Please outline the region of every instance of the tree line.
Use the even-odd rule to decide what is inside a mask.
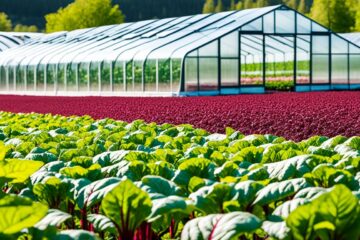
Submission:
[[[171,17],[197,14],[202,12],[207,13],[218,12],[230,10],[237,10],[281,4],[285,4],[310,17],[337,32],[345,32],[360,31],[360,0],[0,0],[0,12],[6,12],[0,14],[0,31],[32,31],[45,30],[49,32],[64,30],[71,30],[79,28],[121,23],[125,21],[130,22],[148,19]]]
[[[228,3],[222,0],[206,0],[203,7],[203,13],[221,12],[225,10],[239,10],[252,8],[269,6],[282,3],[306,15],[336,32],[345,32],[360,31],[360,0],[277,0],[232,0]]]

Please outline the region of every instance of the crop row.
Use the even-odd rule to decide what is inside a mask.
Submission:
[[[360,92],[339,92],[288,93],[276,94],[207,97],[165,98],[85,97],[38,97],[0,96],[0,110],[15,112],[31,112],[61,114],[66,116],[73,115],[89,115],[97,119],[110,118],[131,122],[137,119],[143,119],[148,122],[180,124],[188,123],[211,132],[224,133],[225,127],[231,127],[245,134],[270,134],[282,136],[288,139],[299,141],[315,135],[322,135],[332,137],[339,135],[350,137],[360,135]]]
[[[226,134],[214,134],[188,125],[154,124],[139,120],[129,123],[109,119],[95,120],[89,117],[69,117],[35,114],[17,114],[1,112],[0,117],[0,184],[3,192],[0,196],[0,239],[117,239],[126,240],[171,239],[193,240],[238,239],[358,239],[360,235],[360,137],[347,138],[340,136],[331,138],[315,136],[300,142],[289,141],[284,138],[271,135],[245,135],[230,128],[226,128]]]

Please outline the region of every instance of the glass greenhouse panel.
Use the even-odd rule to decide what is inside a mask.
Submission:
[[[146,61],[145,70],[145,91],[149,92],[153,92],[157,91],[157,67],[158,61],[156,60],[151,59]]]
[[[297,65],[297,70],[296,83],[299,84],[310,84],[310,37],[307,36],[297,37]]]
[[[172,85],[171,83],[172,92],[180,92],[181,74],[181,60],[179,59],[173,59],[171,60],[172,74]]]
[[[110,62],[103,62],[100,64],[101,68],[101,91],[103,91],[107,92],[112,91],[112,85],[111,81],[112,75],[112,63]]]
[[[291,10],[276,10],[275,13],[275,27],[276,33],[288,33],[290,34],[295,33],[295,12]]]
[[[21,66],[16,66],[16,90],[18,91],[22,91],[26,90],[25,85],[25,81],[26,69],[25,67],[20,65]]]
[[[347,55],[333,54],[332,57],[332,71],[331,78],[332,84],[347,84],[348,82],[348,57]]]
[[[238,74],[239,68],[239,60],[237,59],[221,59],[221,86],[232,87],[238,87],[239,83],[239,72]]]
[[[57,91],[66,91],[66,85],[65,72],[66,64],[62,63],[58,65],[57,83]]]
[[[239,33],[236,31],[221,38],[220,43],[220,51],[221,57],[238,57],[239,47]]]
[[[7,71],[5,66],[1,66],[0,69],[0,90],[2,91],[7,90],[7,82],[6,78],[7,74],[6,71]]]
[[[79,91],[80,91],[84,92],[89,91],[90,87],[89,82],[90,77],[89,74],[89,63],[80,63],[78,67],[78,75]]]
[[[312,32],[329,32],[329,30],[323,27],[317,23],[316,22],[312,22]]]
[[[35,67],[33,66],[28,66],[27,69],[27,79],[26,90],[29,91],[34,91],[35,89]]]
[[[77,81],[77,75],[78,77],[77,68],[78,68],[77,64],[73,63],[74,64],[68,63],[66,67],[66,91],[76,91],[78,90]]]
[[[327,55],[313,55],[312,68],[312,83],[315,84],[329,84],[329,56]]]
[[[126,79],[125,83],[126,91],[134,91],[133,78],[133,63],[131,62],[126,62],[125,65],[125,73]]]
[[[198,58],[188,57],[185,59],[185,91],[188,92],[198,91]]]
[[[119,61],[116,61],[114,65],[113,72],[113,88],[115,92],[123,92],[124,90],[124,78],[123,63]]]
[[[335,54],[347,54],[349,49],[349,45],[348,42],[341,38],[333,34],[331,35],[332,53]]]
[[[9,66],[8,69],[8,79],[9,79],[8,81],[9,91],[13,91],[16,90],[16,84],[15,77],[14,66]]]
[[[350,83],[353,84],[360,84],[360,54],[350,54],[350,61],[349,65],[350,73]]]
[[[89,73],[90,79],[90,86],[89,90],[92,92],[98,92],[99,90],[99,80],[100,82],[99,75],[99,63],[97,62],[91,62],[90,65],[90,75]]]
[[[263,22],[263,18],[259,18],[247,24],[241,28],[241,31],[257,31],[261,32],[263,29],[262,30]]]
[[[329,36],[313,36],[312,39],[312,53],[315,54],[328,54],[329,52]]]
[[[264,25],[264,33],[266,33],[271,34],[275,32],[275,23],[274,25],[275,19],[274,21],[275,17],[275,16],[274,12],[272,12],[267,14],[263,17]]]
[[[135,61],[137,62],[133,62],[133,72],[134,80],[133,87],[133,91],[139,92],[143,91],[143,70],[143,62],[141,61]]]
[[[199,60],[199,83],[200,91],[218,90],[218,59],[216,58],[204,58],[200,57]]]
[[[311,23],[310,19],[309,19],[305,17],[300,14],[297,13],[296,15],[297,19],[297,33],[300,34],[310,34],[311,32]]]
[[[47,67],[46,71],[46,91],[54,91],[55,89],[57,73],[57,65],[55,64],[49,64],[45,66]]]
[[[43,64],[41,64],[36,67],[36,91],[44,91],[45,89],[45,76],[46,72],[45,69],[45,65]]]
[[[199,47],[198,53],[200,57],[214,57],[218,56],[218,41],[214,41],[210,43],[200,48]]]
[[[159,60],[158,63],[158,77],[159,75],[158,82],[158,91],[161,92],[170,92],[171,90],[171,76],[170,78],[171,72],[171,68],[170,59],[166,59],[168,60]]]

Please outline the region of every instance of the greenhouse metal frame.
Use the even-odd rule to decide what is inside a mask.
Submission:
[[[121,96],[125,95],[142,96],[204,95],[251,93],[263,93],[268,82],[292,82],[295,91],[303,91],[341,89],[360,89],[360,47],[354,43],[322,26],[285,5],[280,5],[264,8],[180,17],[157,20],[151,20],[48,34],[36,40],[21,46],[12,48],[0,53],[0,93],[5,94],[52,95],[102,95]]]

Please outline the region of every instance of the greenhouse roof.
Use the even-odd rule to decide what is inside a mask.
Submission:
[[[21,45],[35,39],[40,37],[40,36],[44,34],[38,33],[32,33],[14,32],[0,32],[0,51],[3,51],[10,48]]]
[[[193,49],[199,47],[243,26],[267,13],[284,6],[279,5],[263,8],[224,12],[212,14],[201,14],[197,15],[156,20],[147,20],[138,22],[76,30],[68,32],[58,32],[44,35],[36,40],[7,53],[0,56],[0,62],[15,65],[19,64],[34,65],[41,63],[73,63],[101,61],[132,60],[143,60],[147,58],[167,58],[171,56],[180,58],[184,56]],[[7,62],[11,57],[11,63]]]
[[[355,32],[357,33],[349,33],[341,34],[341,36],[347,39],[357,45],[360,46],[360,32]]]

